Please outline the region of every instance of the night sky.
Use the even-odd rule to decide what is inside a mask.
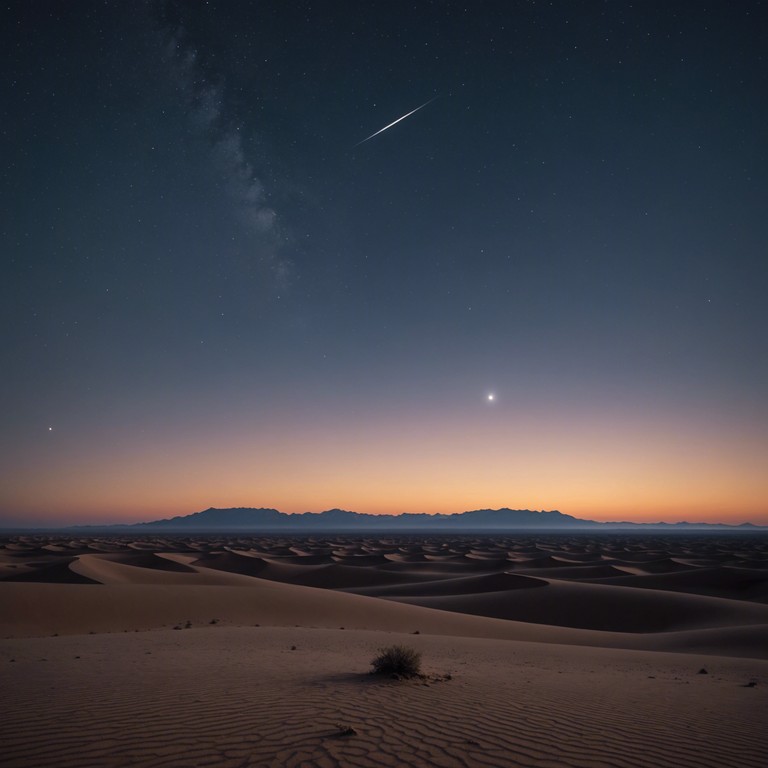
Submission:
[[[2,116],[0,524],[141,521],[218,506],[267,506],[293,513],[339,507],[369,513],[452,512],[488,507],[553,509],[591,519],[768,521],[768,5],[757,1],[409,2],[116,2],[12,0],[0,9]],[[365,142],[370,135],[427,102],[426,106]]]

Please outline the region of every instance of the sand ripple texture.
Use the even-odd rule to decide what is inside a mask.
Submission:
[[[89,768],[309,766],[517,766],[531,768],[763,768],[768,762],[764,715],[768,708],[767,661],[558,646],[463,638],[391,636],[371,632],[292,628],[216,628],[193,630],[0,641],[5,691],[0,712],[3,765],[7,768],[42,766]],[[381,642],[405,641],[423,651],[427,673],[452,674],[449,680],[396,681],[368,676],[368,662]]]

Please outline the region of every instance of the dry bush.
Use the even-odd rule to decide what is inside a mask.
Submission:
[[[393,645],[379,650],[379,654],[371,662],[373,674],[379,674],[394,675],[405,678],[415,677],[420,674],[421,666],[421,653],[410,647],[399,645]]]

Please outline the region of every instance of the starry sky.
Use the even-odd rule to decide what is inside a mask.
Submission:
[[[597,520],[688,520],[768,523],[768,222],[766,2],[737,1],[510,0],[506,2],[369,1],[154,2],[12,0],[0,9],[2,174],[0,308],[0,524],[138,521],[189,513],[211,506],[267,506],[293,513],[339,507],[368,513],[452,512],[489,507],[552,509]],[[424,104],[418,111],[365,142],[373,133]]]

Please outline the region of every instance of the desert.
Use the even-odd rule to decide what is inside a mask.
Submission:
[[[363,535],[73,535],[69,533],[6,536],[0,550],[1,653],[5,694],[0,721],[4,764],[10,766],[611,766],[763,766],[768,758],[764,713],[768,710],[768,539],[762,534],[677,534]],[[370,664],[377,651],[396,643],[422,653],[422,676],[411,679],[372,676]]]
[[[0,768],[768,768],[768,216],[766,0],[584,0],[316,2],[312,0],[10,0],[1,8],[2,220],[0,231]]]

